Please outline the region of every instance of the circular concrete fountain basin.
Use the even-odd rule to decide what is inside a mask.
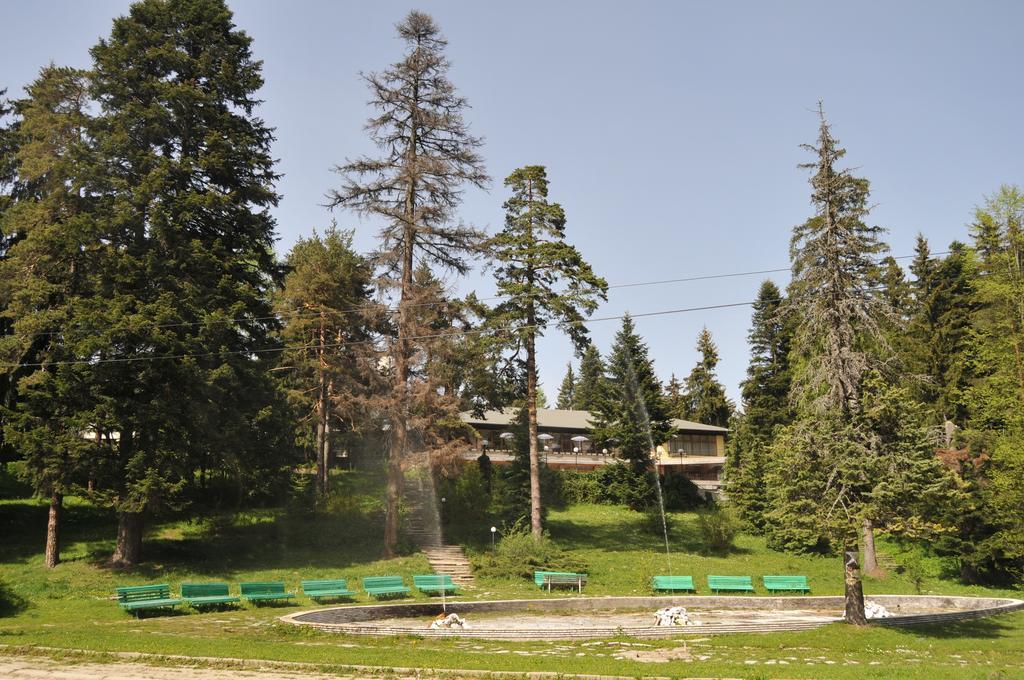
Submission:
[[[833,596],[758,597],[754,596],[671,596],[667,597],[580,597],[487,601],[446,601],[446,611],[459,613],[472,626],[468,629],[429,629],[429,625],[443,609],[440,600],[394,604],[340,606],[296,613],[282,617],[283,621],[351,635],[414,635],[428,637],[467,637],[506,640],[590,639],[626,635],[643,638],[672,637],[682,634],[709,634],[806,630],[842,620],[843,597]],[[952,622],[1024,609],[1024,600],[925,595],[921,596],[873,595],[866,598],[884,606],[894,617],[874,621],[882,625],[903,626]],[[654,611],[667,606],[685,606],[691,619],[702,625],[681,627],[655,627]]]

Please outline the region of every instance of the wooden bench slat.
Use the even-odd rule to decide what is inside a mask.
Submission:
[[[240,583],[240,589],[241,597],[248,601],[283,600],[295,598],[295,594],[291,592],[287,592],[283,581],[276,582],[244,582]]]
[[[365,577],[362,579],[364,591],[374,596],[383,595],[394,595],[411,593],[411,588],[405,585],[401,576],[384,576],[382,577]]]
[[[727,576],[709,575],[707,578],[709,589],[716,592],[721,591],[735,591],[754,592],[752,577],[748,576]]]
[[[352,597],[357,594],[348,588],[346,579],[334,579],[326,580],[322,579],[320,580],[303,580],[301,584],[303,592],[307,597],[314,600],[331,598]]]

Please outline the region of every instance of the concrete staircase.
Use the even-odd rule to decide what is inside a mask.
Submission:
[[[433,487],[429,480],[428,473],[424,472],[407,481],[405,492],[405,499],[409,512],[406,533],[426,555],[434,573],[450,575],[456,585],[473,587],[474,582],[471,566],[460,546],[444,543]]]

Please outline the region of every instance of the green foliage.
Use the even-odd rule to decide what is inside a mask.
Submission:
[[[707,502],[700,490],[693,482],[681,474],[669,474],[661,478],[663,501],[667,510],[684,511],[697,509],[704,506]]]
[[[726,553],[734,548],[734,542],[739,530],[738,522],[729,509],[720,505],[714,504],[698,513],[698,524],[704,545],[713,553]]]
[[[572,557],[557,545],[547,533],[538,538],[532,535],[528,521],[522,520],[502,527],[495,551],[479,554],[474,560],[474,567],[479,575],[487,578],[510,579],[533,579],[534,571],[559,571],[586,572],[586,565],[577,558]]]
[[[769,458],[769,451],[776,429],[791,422],[793,414],[789,401],[791,374],[789,359],[793,330],[792,319],[784,315],[782,293],[773,282],[766,280],[762,284],[753,307],[751,327],[748,336],[752,354],[746,378],[741,385],[744,409],[742,414],[736,418],[729,444],[725,474],[726,490],[742,521],[754,531],[763,531],[765,526],[764,514],[768,503],[768,490],[765,482]]]
[[[567,371],[560,385],[556,403],[556,408],[561,409],[575,409],[577,382],[571,362],[567,363]]]
[[[598,471],[584,471],[586,472],[564,470],[560,472],[562,483],[563,497],[566,503],[570,504],[587,503],[600,503],[603,489]]]
[[[641,520],[639,525],[642,531],[646,533],[663,539],[666,532],[671,536],[674,526],[672,517],[667,512],[663,513],[661,506],[655,502],[647,507],[642,511]]]
[[[594,419],[593,437],[597,447],[617,448],[620,458],[628,462],[636,476],[644,474],[650,465],[652,451],[657,444],[668,441],[672,433],[671,421],[647,347],[637,333],[631,317],[626,313],[616,337],[607,364],[608,379],[604,382],[596,410],[591,412]]]
[[[697,350],[701,357],[685,381],[682,412],[682,418],[704,424],[727,427],[733,411],[733,406],[726,396],[724,388],[715,376],[715,369],[719,360],[718,351],[706,326],[698,335]]]
[[[579,376],[575,392],[574,409],[593,411],[597,409],[603,389],[605,378],[605,367],[599,352],[595,345],[589,343],[581,355]]]

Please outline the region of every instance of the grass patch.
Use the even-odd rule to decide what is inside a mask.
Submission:
[[[696,638],[693,634],[662,642],[618,639],[590,642],[495,642],[479,640],[373,639],[326,633],[278,623],[279,615],[316,606],[303,599],[300,604],[266,608],[246,606],[218,611],[134,618],[122,612],[111,599],[114,587],[160,580],[176,585],[186,580],[285,580],[291,589],[303,578],[346,578],[355,585],[362,576],[427,573],[428,565],[422,554],[381,560],[381,480],[372,474],[347,472],[337,476],[333,498],[319,506],[290,503],[281,508],[212,513],[196,520],[168,518],[150,525],[140,568],[120,573],[104,566],[115,533],[112,515],[71,498],[68,502],[64,562],[52,571],[41,566],[46,504],[27,497],[13,484],[0,481],[0,489],[12,491],[0,500],[0,527],[5,531],[0,577],[0,653],[68,654],[133,652],[310,663],[327,669],[352,665],[638,675],[818,678],[899,678],[1024,677],[1024,613],[910,632],[871,627],[861,630],[838,625],[801,633]],[[707,574],[753,575],[791,573],[808,575],[815,594],[841,594],[841,565],[837,558],[798,557],[769,551],[760,537],[738,534],[733,551],[717,555],[705,547],[696,513],[673,513],[668,559],[662,538],[640,530],[643,516],[618,507],[582,505],[551,511],[547,526],[555,543],[572,559],[587,566],[590,578],[585,595],[647,595],[652,574],[691,574],[704,594]],[[929,558],[911,577],[897,566],[910,554],[905,547],[880,540],[887,578],[866,580],[867,593],[929,593],[1021,596],[1020,592],[963,586],[945,578],[941,562]],[[546,597],[530,580],[482,577],[467,598]],[[648,665],[628,658],[629,652],[680,648],[685,644],[690,660]],[[490,550],[489,524],[469,549],[481,556]]]

